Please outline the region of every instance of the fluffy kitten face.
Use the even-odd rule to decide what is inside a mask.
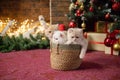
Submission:
[[[70,40],[70,42],[78,44],[76,43],[78,43],[82,40],[83,36],[83,30],[81,29],[75,28],[71,28],[69,29],[67,35],[68,33],[68,40]]]
[[[78,44],[82,46],[81,50],[80,55],[79,54],[80,59],[84,58],[85,55],[87,50],[88,42],[86,38],[85,40],[85,37],[83,35],[83,30],[79,28],[71,28],[69,29],[68,30],[67,36],[68,38],[68,42],[67,40],[66,44]]]
[[[48,37],[48,38],[50,41],[54,32],[53,28],[50,27],[46,29],[45,32],[45,36]]]
[[[64,44],[67,40],[67,36],[66,31],[55,31],[52,38],[52,42],[58,44]]]
[[[55,31],[58,29],[58,24],[54,24],[56,25],[52,25],[45,29],[45,36],[48,37],[49,40],[51,40],[54,32]]]

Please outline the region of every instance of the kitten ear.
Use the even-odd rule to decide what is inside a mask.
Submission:
[[[83,34],[83,29],[79,29],[80,34]]]
[[[69,28],[68,31],[68,33],[72,33],[73,32],[73,28]]]
[[[64,37],[63,36],[60,32],[60,37]]]
[[[59,24],[52,24],[51,27],[57,27],[58,29]]]

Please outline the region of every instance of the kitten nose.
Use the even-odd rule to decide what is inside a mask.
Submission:
[[[73,41],[77,40],[75,39],[77,38],[73,38]]]
[[[77,38],[73,39],[76,41],[79,39]]]

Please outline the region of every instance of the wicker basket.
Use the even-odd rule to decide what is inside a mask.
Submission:
[[[80,65],[82,61],[83,60],[79,58],[79,57],[81,50],[81,46],[79,45],[59,45],[51,43],[50,48],[51,48],[50,52],[51,52],[50,56],[51,68],[58,70],[71,70],[79,68]]]

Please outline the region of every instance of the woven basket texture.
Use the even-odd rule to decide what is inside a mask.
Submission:
[[[71,70],[79,68],[82,61],[79,57],[81,50],[81,46],[79,45],[75,45],[71,44],[69,45],[61,44],[63,45],[59,44],[55,44],[51,43],[50,48],[51,48],[50,53],[51,51],[50,56],[51,69],[52,68],[58,70]]]

